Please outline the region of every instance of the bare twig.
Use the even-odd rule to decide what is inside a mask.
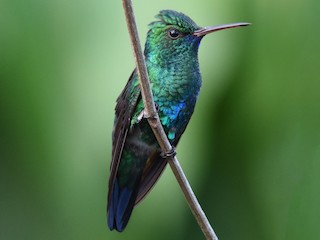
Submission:
[[[145,108],[145,114],[156,138],[163,152],[167,153],[171,151],[172,147],[162,126],[157,112],[155,106],[151,89],[146,66],[141,48],[140,42],[135,21],[131,0],[122,0],[124,10],[129,33],[133,50],[140,82],[141,92]],[[199,203],[176,157],[167,160],[183,192],[191,210],[198,223],[206,238],[212,240],[218,240],[218,239]]]

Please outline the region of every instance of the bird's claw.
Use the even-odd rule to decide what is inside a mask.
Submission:
[[[161,152],[160,155],[163,159],[167,159],[172,158],[176,155],[176,151],[175,147],[172,146],[171,150],[167,152]]]

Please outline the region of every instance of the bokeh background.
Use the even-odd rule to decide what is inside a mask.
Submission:
[[[56,1],[40,0],[0,0],[0,239],[69,239],[204,239],[169,168],[149,195],[134,211],[127,229],[122,233],[110,232],[106,226],[105,212],[111,150],[111,136],[115,101],[134,67],[121,1],[81,0]],[[175,9],[190,16],[201,26],[242,21],[253,22],[251,27],[228,30],[205,37],[201,45],[199,56],[203,85],[194,115],[178,147],[178,157],[205,211],[220,239],[255,240],[320,239],[319,225],[320,221],[320,77],[320,4],[319,0],[291,1],[270,0],[182,1],[163,0],[159,1],[134,1],[135,12],[142,42],[144,42],[148,23],[154,20],[154,16],[160,9]]]

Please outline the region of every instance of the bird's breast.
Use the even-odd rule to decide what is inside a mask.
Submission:
[[[182,134],[188,123],[193,113],[200,88],[201,84],[201,79],[197,78],[195,81],[191,80],[183,82],[176,82],[168,83],[160,87],[153,87],[154,91],[154,100],[157,105],[161,122],[164,128],[167,133],[170,140],[174,140],[176,136]]]
[[[147,62],[148,71],[152,90],[155,102],[158,106],[159,116],[162,124],[170,140],[173,140],[177,134],[181,134],[187,125],[192,115],[201,86],[201,77],[197,59],[196,57],[177,61],[167,61],[166,64],[158,65],[150,61]]]

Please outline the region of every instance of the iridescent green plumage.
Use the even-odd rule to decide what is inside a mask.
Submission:
[[[205,34],[222,29],[244,25],[236,24],[205,29],[198,27],[187,15],[170,10],[163,10],[156,17],[160,20],[150,23],[144,53],[150,81],[154,98],[162,125],[172,145],[176,147],[192,115],[201,86],[201,79],[198,62],[198,49],[200,41]],[[111,171],[109,181],[108,206],[108,224],[110,229],[123,230],[126,226],[134,206],[146,195],[158,179],[166,165],[166,160],[160,157],[161,150],[147,121],[143,117],[144,106],[142,100],[136,71],[134,71],[124,89],[117,100],[115,120],[113,134],[113,145]]]

